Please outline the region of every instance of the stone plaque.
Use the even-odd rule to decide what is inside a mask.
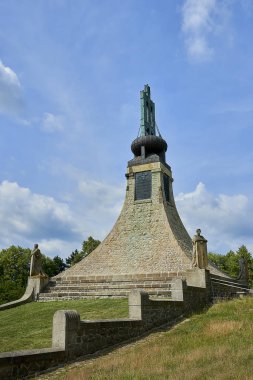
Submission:
[[[143,172],[135,173],[135,200],[151,199],[152,179],[152,175],[151,171],[145,171]]]
[[[165,199],[168,203],[170,201],[169,190],[169,181],[170,181],[168,176],[164,174],[163,175],[163,179],[164,193]]]

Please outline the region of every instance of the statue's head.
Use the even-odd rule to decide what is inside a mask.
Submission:
[[[38,244],[36,244],[38,243],[34,244],[34,249],[37,249],[38,248]]]
[[[201,233],[201,229],[197,229],[196,232],[199,237]]]

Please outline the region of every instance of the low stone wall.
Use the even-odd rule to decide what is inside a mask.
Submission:
[[[58,348],[57,349],[51,348],[44,348],[46,349],[29,350],[10,352],[0,354],[0,379],[4,380],[13,379],[19,380],[25,378],[30,375],[35,375],[50,368],[53,368],[58,366],[66,361],[66,352]]]
[[[211,295],[213,300],[220,299],[229,299],[237,297],[242,294],[249,294],[250,290],[247,284],[243,283],[240,282],[234,279],[229,278],[225,278],[215,275],[211,275]]]
[[[24,294],[20,299],[4,304],[0,305],[0,311],[16,307],[22,305],[26,303],[32,302],[37,300],[40,292],[41,292],[48,283],[49,279],[47,276],[43,276],[39,275],[37,276],[33,276],[28,278],[28,281],[26,289]]]
[[[178,318],[189,314],[206,306],[209,299],[209,292],[208,287],[204,287],[188,286],[185,280],[177,278],[173,280],[171,289],[172,293],[172,300],[163,301],[150,299],[147,293],[137,290],[132,290],[129,296],[129,318],[125,319],[90,321],[80,321],[80,315],[75,311],[58,310],[55,314],[53,320],[53,327],[52,348],[47,349],[23,351],[0,354],[0,379],[21,379],[29,375],[35,375],[49,368],[52,368],[81,356],[94,353],[100,350],[142,335],[152,329],[174,321]],[[196,274],[202,279],[202,283],[206,282],[207,271],[202,270]]]

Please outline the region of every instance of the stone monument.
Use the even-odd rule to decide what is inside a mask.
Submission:
[[[88,256],[83,260],[64,272],[62,276],[74,276],[82,274],[93,275],[139,274],[159,272],[167,272],[185,270],[191,268],[192,246],[191,239],[182,223],[177,211],[174,199],[172,185],[173,181],[171,168],[166,161],[167,142],[157,133],[155,114],[155,106],[150,96],[150,87],[145,85],[144,90],[140,92],[141,109],[140,134],[132,143],[130,147],[135,157],[128,162],[126,175],[127,181],[125,201],[120,215],[112,230],[101,244]]]
[[[140,288],[156,295],[169,293],[169,285],[172,277],[183,275],[187,271],[192,269],[192,241],[185,228],[177,211],[173,193],[173,180],[171,167],[166,161],[167,143],[161,136],[156,123],[155,112],[155,105],[151,98],[150,87],[146,85],[140,93],[141,115],[139,134],[130,145],[134,157],[128,162],[126,174],[127,179],[125,201],[121,212],[112,230],[100,245],[84,259],[72,267],[53,278],[47,293],[40,295],[40,299],[55,298],[78,298],[112,296],[127,296],[131,288]],[[201,267],[208,268],[214,273],[220,274],[218,269],[203,260]],[[197,243],[197,247],[201,246]]]

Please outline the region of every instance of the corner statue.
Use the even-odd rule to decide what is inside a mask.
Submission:
[[[249,278],[248,266],[248,262],[247,262],[246,258],[242,257],[240,257],[239,262],[239,275],[237,279],[238,280],[244,283],[248,284]]]
[[[197,228],[196,233],[197,233],[192,239],[193,248],[192,259],[192,266],[193,268],[197,267],[201,269],[206,269],[208,265],[207,248],[207,240],[201,235],[201,230]]]
[[[30,276],[37,276],[39,275],[46,276],[42,269],[41,258],[42,260],[42,255],[39,248],[38,249],[38,244],[34,244],[34,248],[32,252],[31,258],[30,271]]]

